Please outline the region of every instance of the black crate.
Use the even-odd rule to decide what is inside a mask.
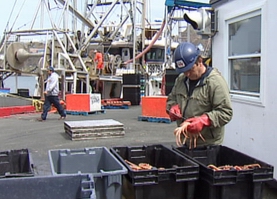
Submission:
[[[186,157],[190,158],[200,165],[200,176],[199,180],[196,184],[196,195],[197,199],[231,199],[235,198],[246,199],[262,199],[262,194],[263,182],[269,181],[273,179],[273,167],[270,165],[237,151],[225,146],[209,146],[205,147],[202,147],[191,150],[185,147],[173,147],[173,149]],[[239,171],[234,169],[230,170],[215,171],[207,167],[210,163],[216,166],[232,165],[236,165],[240,166],[252,164],[259,164],[262,168],[255,168],[248,170],[243,170]]]
[[[16,90],[18,91],[17,92],[19,96],[26,97],[30,97],[29,94],[29,89],[25,89],[21,88]]]
[[[183,199],[194,199],[194,186],[195,182],[198,178],[199,172],[199,166],[191,160],[182,156],[171,149],[161,145],[150,145],[148,146],[118,147],[111,148],[111,152],[125,165],[128,170],[128,174],[124,176],[123,187],[123,194],[125,198],[132,199]],[[143,163],[147,163],[154,167],[150,170],[137,170],[139,171],[132,170],[125,160],[127,160],[135,164]]]
[[[0,152],[0,178],[11,177],[25,177],[34,176],[33,163],[29,153],[28,149],[22,149],[18,150],[11,150]]]
[[[166,95],[170,94],[171,91],[174,85],[175,81],[175,80],[178,76],[179,74],[173,69],[166,69],[165,78],[165,93]]]
[[[131,105],[139,105],[141,100],[141,97],[140,86],[123,86],[123,100],[126,101],[130,101],[131,103]]]
[[[122,76],[123,81],[123,85],[140,85],[140,81],[141,75],[139,74],[123,74],[123,78]]]
[[[167,96],[171,93],[173,86],[174,85],[167,85],[166,83],[165,88],[165,95]]]

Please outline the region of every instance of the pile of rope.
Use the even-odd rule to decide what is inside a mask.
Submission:
[[[41,112],[43,109],[43,103],[45,103],[41,100],[33,99],[32,102],[32,106],[34,106],[36,111],[39,112]]]

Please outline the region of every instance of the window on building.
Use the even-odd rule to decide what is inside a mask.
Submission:
[[[230,76],[229,75],[231,93],[241,95],[243,96],[258,97],[260,96],[261,74],[260,72],[261,66],[261,16],[260,12],[255,12],[248,14],[229,21],[228,26],[229,37],[228,44],[228,57]]]

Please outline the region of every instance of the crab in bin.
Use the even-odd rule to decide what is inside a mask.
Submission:
[[[249,164],[241,166],[235,165],[236,166],[228,165],[218,166],[218,167],[212,164],[209,164],[207,167],[214,170],[215,171],[221,171],[232,170],[236,170],[238,171],[247,170],[261,168],[260,164]]]

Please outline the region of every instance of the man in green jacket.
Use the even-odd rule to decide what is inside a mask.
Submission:
[[[203,59],[200,54],[200,50],[194,45],[192,43],[184,42],[179,45],[174,52],[174,56],[176,71],[180,73],[176,80],[171,92],[168,96],[166,109],[172,121],[176,121],[178,126],[183,128],[181,135],[177,133],[178,138],[179,140],[183,133],[187,138],[186,145],[191,145],[190,139],[197,138],[195,145],[199,146],[212,145],[217,145],[222,144],[224,137],[224,127],[232,118],[233,112],[229,93],[229,89],[225,80],[218,70],[214,68],[203,65]],[[199,135],[203,135],[203,139],[198,138]]]

